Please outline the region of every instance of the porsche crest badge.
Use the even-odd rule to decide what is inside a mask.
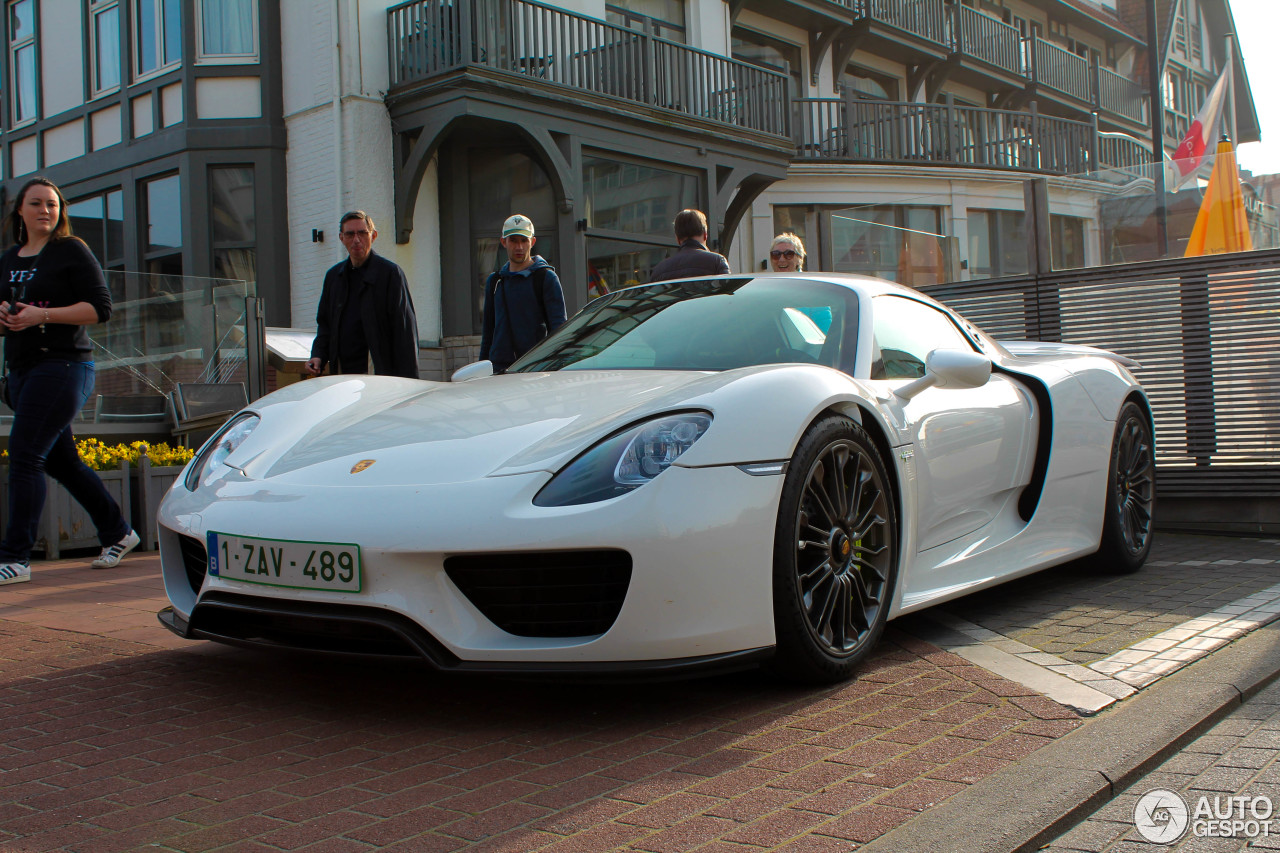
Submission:
[[[359,461],[351,468],[350,473],[352,474],[356,474],[365,470],[375,464],[376,460],[372,459],[364,459]]]

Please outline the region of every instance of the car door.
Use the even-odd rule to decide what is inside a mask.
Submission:
[[[907,401],[893,395],[889,404],[913,442],[917,483],[918,550],[925,551],[978,530],[1011,504],[1030,479],[1034,460],[1037,415],[1032,396],[1016,379],[995,372],[982,387],[962,389],[929,388]],[[873,299],[873,360],[870,379],[891,389],[924,375],[927,353],[939,348],[973,350],[977,349],[947,313],[932,305],[902,296],[882,295]]]

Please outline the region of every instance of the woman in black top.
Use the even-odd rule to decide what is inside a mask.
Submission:
[[[140,542],[98,476],[79,459],[70,425],[93,391],[94,379],[92,348],[85,326],[106,321],[112,313],[111,298],[100,266],[84,242],[72,236],[63,195],[49,179],[37,177],[24,184],[3,227],[16,244],[0,257],[0,326],[5,336],[5,359],[9,372],[9,403],[15,414],[9,438],[9,520],[0,549],[0,585],[30,580],[29,557],[46,497],[45,472],[60,482],[89,513],[104,548],[93,568],[112,568]]]

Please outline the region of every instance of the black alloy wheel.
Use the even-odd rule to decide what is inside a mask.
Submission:
[[[1139,570],[1150,552],[1153,535],[1152,523],[1156,496],[1154,453],[1154,439],[1150,423],[1145,413],[1136,403],[1129,401],[1123,406],[1118,417],[1110,458],[1104,525],[1098,556],[1105,568],[1114,572],[1127,573]]]
[[[897,571],[897,528],[893,496],[879,451],[863,427],[843,417],[829,417],[817,423],[801,441],[784,481],[775,541],[774,570],[774,604],[777,645],[775,668],[782,675],[804,681],[829,682],[847,679],[878,640],[886,621]]]

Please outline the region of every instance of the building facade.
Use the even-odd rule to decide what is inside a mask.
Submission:
[[[707,211],[714,244],[738,271],[762,269],[775,232],[793,230],[807,241],[811,268],[876,274],[914,284],[1025,272],[1025,182],[1045,177],[1054,262],[1070,266],[1134,259],[1141,225],[1116,228],[1105,209],[1144,219],[1132,183],[1081,177],[1104,168],[1135,168],[1153,159],[1147,0],[418,0],[395,4],[381,0],[5,0],[8,51],[0,164],[7,199],[34,173],[52,177],[69,196],[74,225],[110,270],[155,274],[118,277],[119,300],[147,300],[163,280],[240,279],[254,282],[271,326],[311,326],[324,270],[345,256],[336,235],[341,212],[362,207],[381,233],[374,248],[403,266],[412,286],[427,374],[441,376],[475,354],[483,279],[504,260],[497,233],[507,214],[523,212],[536,222],[539,252],[560,271],[571,311],[585,302],[592,281],[614,288],[641,281],[672,248],[671,217],[685,206]],[[1162,84],[1163,148],[1172,151],[1227,60],[1228,0],[1155,0],[1155,62]],[[1259,138],[1247,75],[1236,62],[1230,122],[1240,142]]]

